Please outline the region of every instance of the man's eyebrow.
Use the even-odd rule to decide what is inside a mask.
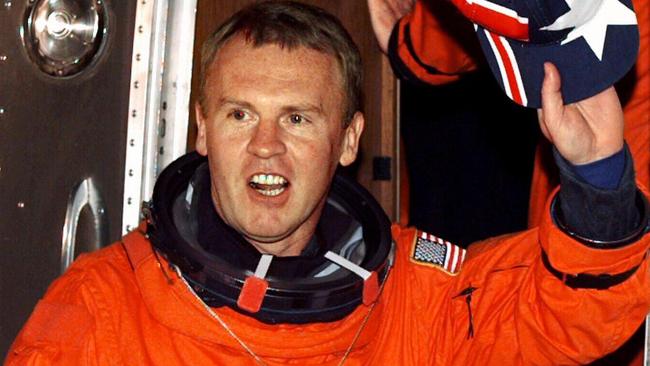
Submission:
[[[296,112],[309,112],[324,115],[324,109],[321,105],[317,105],[309,103],[297,103],[299,104],[289,105],[282,107],[282,111],[285,113]],[[224,97],[225,98],[220,98],[217,104],[218,107],[233,106],[250,109],[254,109],[254,107],[251,103],[241,100]]]
[[[253,107],[252,104],[249,103],[245,101],[235,99],[227,98],[220,98],[217,104],[219,106],[226,106],[230,105],[235,106],[247,108],[249,108],[249,109]]]
[[[321,105],[316,105],[308,103],[303,104],[289,105],[282,108],[285,112],[309,112],[319,114],[324,114],[324,111]]]

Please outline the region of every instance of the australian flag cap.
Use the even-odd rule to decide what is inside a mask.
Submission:
[[[541,87],[544,75],[543,62],[550,61],[558,67],[562,80],[562,92],[565,104],[572,103],[593,96],[610,86],[623,77],[635,62],[638,53],[639,37],[636,17],[630,0],[451,0],[465,16],[475,23],[477,36],[492,71],[501,87],[512,100],[521,105],[534,108],[541,108]]]

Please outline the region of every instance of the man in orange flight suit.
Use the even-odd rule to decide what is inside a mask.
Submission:
[[[336,167],[354,162],[364,122],[360,107],[361,65],[357,49],[338,21],[315,7],[284,2],[258,3],[237,13],[216,31],[203,47],[200,101],[196,107],[198,124],[197,151],[179,159],[160,175],[143,225],[112,246],[80,257],[63,276],[52,284],[14,343],[6,360],[6,365],[245,365],[306,364],[351,365],[549,365],[585,363],[615,349],[636,329],[650,307],[650,286],[645,255],[650,243],[647,195],[635,187],[630,155],[623,143],[622,114],[613,87],[583,102],[562,106],[558,70],[547,64],[542,123],[553,135],[563,182],[539,228],[474,244],[467,252],[433,235],[388,224],[385,214],[364,188],[335,172]],[[599,167],[613,156],[624,163],[605,166],[619,171],[616,188],[598,189],[574,167],[576,161],[589,161]],[[606,212],[621,217],[616,226],[584,225]],[[605,140],[573,139],[577,128],[612,137]],[[576,140],[595,144],[596,149],[587,151]]]

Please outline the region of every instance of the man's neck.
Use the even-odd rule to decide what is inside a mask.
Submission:
[[[261,254],[270,254],[278,257],[291,256],[299,256],[307,245],[314,233],[315,228],[310,233],[296,237],[286,238],[274,243],[259,242],[250,238],[245,238],[248,242],[258,250]]]

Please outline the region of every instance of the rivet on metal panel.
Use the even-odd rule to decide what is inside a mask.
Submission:
[[[23,208],[25,207],[25,203],[21,201],[22,202],[18,202],[17,205],[18,208]]]
[[[129,176],[133,176],[134,172],[133,173],[133,169],[129,169],[128,174]]]
[[[164,138],[166,134],[166,124],[167,122],[165,118],[163,118],[162,117],[161,122],[159,129],[159,137]]]
[[[131,146],[135,146],[135,142],[134,139],[130,139],[129,144]]]

